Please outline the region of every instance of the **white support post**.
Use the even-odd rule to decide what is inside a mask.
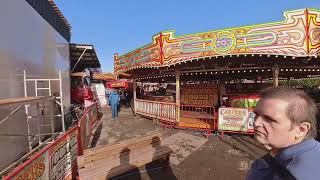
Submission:
[[[66,129],[65,125],[64,108],[63,96],[62,81],[62,73],[63,72],[59,71],[59,78],[53,79],[27,79],[26,71],[24,69],[24,94],[26,98],[28,96],[27,92],[28,88],[27,89],[28,82],[34,82],[34,88],[35,96],[42,95],[38,93],[38,90],[43,89],[41,90],[48,90],[49,96],[52,96],[52,87],[51,82],[54,81],[59,81],[59,96],[55,99],[50,102],[50,113],[51,129],[51,133],[55,134],[54,133],[54,117],[60,117],[61,115],[62,132],[65,133]],[[31,134],[30,121],[30,119],[33,117],[29,115],[29,111],[28,109],[30,105],[26,103],[25,107],[25,111],[27,118],[27,122],[28,134]],[[60,107],[60,110],[61,114],[57,115],[53,114],[53,107],[54,109],[52,102],[56,102]],[[46,120],[45,115],[42,115],[40,108],[40,104],[38,102],[37,107],[38,114],[38,118],[39,120],[41,115],[43,119],[44,124],[42,125],[46,126]],[[31,136],[28,136],[29,144],[29,150],[32,150],[32,142],[33,140]],[[45,87],[45,83],[41,86],[43,87],[39,86],[38,82],[44,82],[48,82],[48,87]],[[42,105],[43,107],[44,114],[45,114],[45,106],[44,101]],[[39,136],[39,143],[41,143],[41,136]],[[43,91],[43,96],[46,96],[46,93]],[[40,126],[40,119],[38,122],[38,126]],[[41,129],[38,127],[39,133]]]
[[[30,127],[30,123],[28,108],[29,105],[27,103],[25,106],[25,111],[27,119],[26,118],[27,122],[27,133],[30,134],[31,132]],[[25,97],[29,96],[27,94],[27,83],[26,72],[25,70],[23,71],[24,75],[24,93]],[[28,142],[29,150],[32,150],[32,140],[30,136],[28,136]]]
[[[278,80],[279,72],[279,68],[277,65],[273,67],[273,85],[274,87],[278,87]]]
[[[175,73],[176,77],[176,119],[178,123],[180,120],[180,73],[181,75],[180,71],[176,71],[176,75]]]
[[[290,76],[287,80],[288,81],[288,85],[289,89],[291,86],[290,82],[291,84],[291,78]]]
[[[136,91],[137,83],[135,79],[133,82],[133,99],[134,113],[136,113]]]
[[[35,96],[38,96],[38,91],[37,93],[38,87],[38,85],[37,80],[34,80],[35,86]]]
[[[51,128],[51,132],[53,136],[54,134],[54,127],[53,112],[53,106],[54,100],[50,101],[52,100],[49,101],[50,114]]]
[[[64,111],[63,99],[62,86],[62,78],[61,71],[59,71],[59,75],[60,91],[60,102],[61,108],[61,112],[62,128],[64,134],[66,130],[65,127]]]
[[[50,79],[48,83],[50,84],[48,84],[49,92],[49,96],[52,96],[51,87],[51,81]]]
[[[40,119],[41,115],[40,110],[39,103],[36,103],[37,113],[37,123],[38,133],[38,137],[39,145],[41,145],[42,141],[41,143],[41,138],[40,133],[41,135]]]

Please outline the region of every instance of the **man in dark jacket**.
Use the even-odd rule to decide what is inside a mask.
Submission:
[[[289,180],[293,179],[304,180],[314,180],[320,178],[319,164],[320,160],[320,143],[314,139],[317,131],[316,126],[316,117],[317,109],[315,104],[311,98],[304,92],[300,90],[283,87],[272,87],[274,88],[269,88],[260,93],[260,99],[254,111],[256,115],[254,124],[255,132],[255,139],[266,147],[270,152],[262,158],[255,161],[252,166],[247,175],[247,180],[279,180],[284,179]]]

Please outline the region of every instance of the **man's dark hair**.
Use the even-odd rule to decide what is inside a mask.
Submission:
[[[304,91],[296,89],[285,87],[271,87],[261,91],[260,94],[261,100],[266,99],[279,99],[287,101],[289,103],[286,114],[289,119],[290,119],[292,123],[292,128],[294,124],[298,124],[304,122],[309,122],[311,125],[311,127],[307,134],[305,138],[312,138],[316,137],[317,132],[316,125],[317,121],[316,117],[317,113],[317,108],[315,103],[311,97],[307,95]]]

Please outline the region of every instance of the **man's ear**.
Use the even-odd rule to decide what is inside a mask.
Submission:
[[[301,122],[303,123],[299,123],[296,128],[296,131],[298,138],[304,138],[308,132],[311,128],[311,124],[308,122]]]

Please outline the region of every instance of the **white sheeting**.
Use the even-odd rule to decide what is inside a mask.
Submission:
[[[92,85],[98,97],[96,98],[98,98],[98,102],[101,107],[103,107],[107,105],[107,101],[105,95],[105,88],[103,84],[104,83],[92,83]]]

